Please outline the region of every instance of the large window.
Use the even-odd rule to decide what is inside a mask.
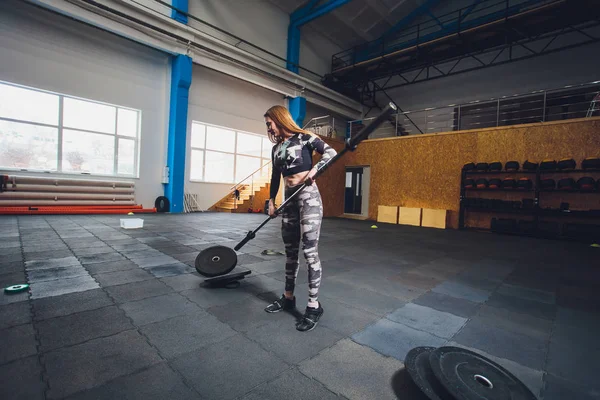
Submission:
[[[77,174],[81,173],[100,175],[138,177],[138,153],[140,133],[140,111],[76,98],[0,82],[0,168],[34,171],[46,171]]]
[[[256,171],[261,167],[269,163],[271,158],[271,149],[273,145],[265,135],[261,135],[229,129],[194,121],[191,127],[191,145],[190,180],[194,181],[224,183],[233,184],[241,181]],[[269,170],[266,166],[259,173],[264,176],[268,175]]]

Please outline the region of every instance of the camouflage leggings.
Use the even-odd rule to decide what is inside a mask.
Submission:
[[[294,199],[290,201],[282,211],[282,233],[286,255],[286,271],[285,290],[290,292],[294,291],[299,265],[299,247],[301,241],[304,255],[308,268],[309,304],[315,304],[317,301],[322,269],[318,253],[318,243],[323,213],[323,208],[320,193],[315,182],[313,184],[304,188]],[[286,187],[285,194],[286,198],[292,195],[300,186]]]

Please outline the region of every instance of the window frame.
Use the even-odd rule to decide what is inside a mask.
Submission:
[[[42,89],[0,80],[0,84],[20,88],[26,90],[58,96],[58,116],[57,125],[35,122],[27,120],[17,119],[0,116],[1,121],[20,123],[57,129],[57,144],[56,153],[57,157],[56,170],[10,167],[0,165],[0,169],[8,171],[12,171],[53,174],[80,176],[81,175],[99,177],[118,178],[139,179],[140,150],[141,132],[142,110],[132,108],[109,103]],[[78,131],[98,135],[111,136],[114,138],[113,159],[113,174],[105,174],[90,172],[85,172],[67,171],[63,170],[63,130]],[[115,109],[115,121],[114,134],[86,129],[82,129],[64,125],[64,100],[65,98],[112,107]],[[119,139],[133,140],[134,144],[134,153],[133,174],[118,173],[118,151]],[[118,130],[119,109],[131,111],[137,113],[136,132],[135,136],[119,135]]]
[[[189,148],[189,161],[188,166],[189,170],[188,181],[191,183],[202,183],[219,184],[234,185],[238,183],[237,176],[237,164],[238,156],[250,157],[260,160],[260,168],[271,162],[271,157],[270,153],[265,156],[264,152],[265,150],[264,145],[262,141],[269,140],[267,135],[228,127],[209,123],[198,120],[191,119],[189,133],[190,131]],[[233,155],[233,161],[234,165],[233,172],[232,181],[221,182],[219,181],[206,180],[206,152],[212,152]],[[212,127],[225,130],[232,131],[235,136],[233,152],[207,149],[208,133],[208,127]],[[257,156],[242,153],[238,153],[238,133],[247,135],[256,136],[261,138],[261,155]],[[202,179],[192,179],[192,159],[193,151],[201,151],[203,154]],[[204,125],[204,147],[196,147],[192,145],[193,124]],[[263,164],[266,159],[267,164]],[[248,176],[246,174],[242,180]]]

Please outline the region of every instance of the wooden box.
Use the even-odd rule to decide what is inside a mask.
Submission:
[[[447,210],[423,209],[422,214],[422,227],[429,227],[442,229],[446,229],[446,224]]]
[[[398,222],[398,206],[385,206],[379,205],[378,207],[377,222],[397,224]]]
[[[418,208],[400,207],[399,210],[399,224],[407,225],[420,226],[421,222],[422,209]]]

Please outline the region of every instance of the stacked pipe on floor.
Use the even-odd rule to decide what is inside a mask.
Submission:
[[[0,175],[0,214],[17,215],[48,214],[117,214],[142,213],[157,213],[156,207],[146,209],[134,202],[135,183],[126,181],[87,179],[75,179],[60,177],[41,177],[17,175]]]

